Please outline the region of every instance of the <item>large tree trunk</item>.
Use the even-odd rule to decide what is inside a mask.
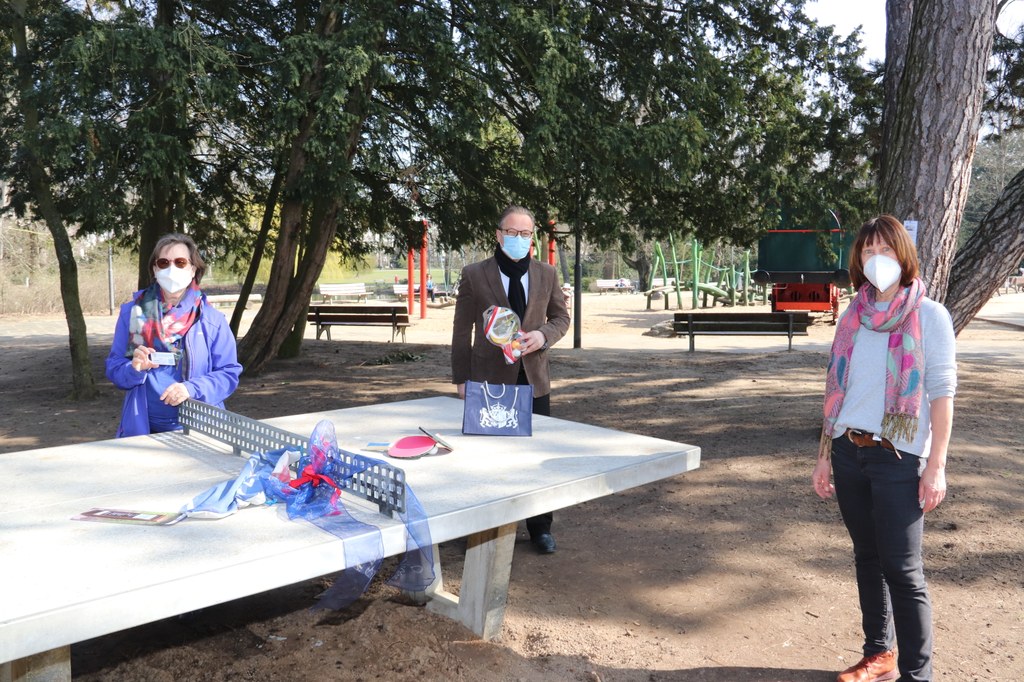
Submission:
[[[175,231],[174,214],[178,194],[176,187],[178,178],[176,169],[160,169],[165,172],[157,172],[147,179],[151,189],[147,200],[149,210],[140,227],[138,271],[138,288],[145,288],[154,280],[149,267],[149,259],[157,242],[162,235]],[[154,138],[182,128],[178,122],[184,119],[184,113],[176,111],[173,97],[167,91],[169,76],[155,65],[149,76],[150,97],[155,103],[149,122],[150,135]],[[169,32],[173,30],[179,5],[178,0],[158,0],[154,24],[154,32]]]
[[[905,66],[909,43],[911,23],[913,15],[914,0],[888,0],[886,4],[886,56],[883,83],[883,111],[888,112],[895,111],[897,96]],[[883,116],[882,140],[881,149],[887,150],[892,142],[893,130],[896,120],[895,116]],[[888,158],[883,154],[881,160],[881,171],[880,175],[884,176]]]
[[[50,181],[38,152],[39,132],[39,113],[30,94],[33,81],[28,53],[25,19],[26,6],[24,2],[15,2],[12,20],[14,41],[17,55],[19,92],[17,96],[18,106],[24,121],[25,155],[30,187],[36,210],[45,222],[52,236],[59,266],[61,296],[68,328],[72,370],[72,398],[78,400],[93,399],[97,394],[97,387],[92,373],[87,340],[87,330],[80,302],[76,263],[68,234],[52,193]]]
[[[297,324],[304,324],[310,296],[325,262],[329,248],[335,236],[340,202],[334,201],[331,210],[323,212],[321,221],[311,222],[305,250],[296,267],[292,265],[295,261],[299,233],[297,221],[288,231],[283,224],[280,231],[266,297],[249,330],[239,344],[239,356],[247,374],[259,374],[276,355]]]
[[[283,180],[283,175],[279,169],[275,169],[275,173],[264,204],[264,210],[260,230],[254,245],[253,257],[249,265],[246,276],[241,288],[240,295],[232,314],[230,325],[232,332],[237,339],[244,310],[255,283],[256,278],[269,238],[270,231],[273,223],[273,216],[278,201]]]
[[[905,58],[898,53],[887,55],[886,80],[896,79],[894,101],[886,102],[882,128],[886,135],[879,192],[880,209],[902,220],[918,220],[917,246],[922,266],[922,277],[932,298],[944,302],[970,177],[970,171],[978,134],[987,62],[991,53],[996,15],[996,0],[914,0]],[[887,0],[887,15],[902,22],[908,0]],[[906,30],[906,26],[889,24],[887,35]],[[898,51],[901,41],[894,35],[886,45]]]
[[[1008,274],[1014,273],[1024,255],[1024,169],[1006,185],[996,204],[985,217],[976,231],[957,254],[953,264],[947,296],[947,307],[951,313],[955,330],[958,334],[992,296]]]
[[[336,232],[341,199],[333,198],[319,203],[314,209],[301,259],[297,262],[305,207],[296,188],[308,172],[309,160],[305,147],[316,129],[316,108],[325,66],[322,58],[318,58],[300,86],[300,97],[307,105],[306,113],[290,146],[286,168],[279,231],[265,298],[247,333],[239,343],[239,357],[247,374],[259,374],[275,356],[298,324],[303,324],[310,297]],[[337,31],[339,16],[336,11],[325,11],[319,20],[318,31],[323,38],[331,36]],[[344,162],[348,162],[354,153],[362,118],[358,116],[349,143],[349,151]]]
[[[325,263],[329,249],[337,230],[337,217],[341,207],[341,201],[321,199],[313,210],[311,219],[312,227],[306,231],[306,242],[299,256],[299,281],[293,281],[292,291],[297,292],[294,296],[290,294],[290,304],[293,300],[295,304],[291,309],[295,318],[292,328],[277,350],[277,358],[294,358],[300,355],[302,342],[307,324],[307,315],[312,291]]]
[[[302,223],[303,205],[300,199],[287,198],[281,206],[281,220],[265,298],[248,331],[238,344],[239,359],[247,374],[258,374],[274,356],[296,322],[297,311],[293,309],[293,296],[306,288],[302,280],[310,272],[296,265]],[[297,184],[305,171],[307,162],[303,146],[309,135],[313,118],[310,114],[304,122],[305,128],[293,141],[285,185],[285,197],[296,195],[288,190]],[[308,288],[310,294],[321,269],[317,269]]]
[[[303,252],[298,251],[307,204],[296,198],[301,195],[295,188],[311,171],[306,144],[317,129],[316,113],[325,66],[323,58],[317,58],[299,88],[299,98],[306,103],[306,113],[290,146],[285,175],[281,221],[266,297],[249,330],[239,344],[239,357],[247,374],[259,374],[279,352],[287,339],[302,340],[297,327],[305,326],[310,297],[337,231],[337,221],[343,205],[344,194],[339,191],[322,193],[313,200]],[[374,84],[372,72],[368,72],[360,83],[351,88],[345,107],[348,121],[345,132],[346,138],[340,152],[332,163],[350,165],[357,151],[366,114],[365,107]],[[337,11],[325,9],[316,28],[322,37],[332,37],[338,29],[339,15]],[[289,358],[297,354],[298,348],[293,344],[287,350]],[[385,37],[381,34],[377,48],[382,46]]]

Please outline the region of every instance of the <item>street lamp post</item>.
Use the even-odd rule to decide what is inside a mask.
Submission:
[[[574,331],[573,348],[578,349],[582,347],[581,331],[582,305],[582,277],[581,246],[582,242],[581,229],[574,230],[568,225],[564,223],[556,223],[550,227],[551,238],[559,238],[574,234],[575,238],[575,260],[573,274],[573,288],[574,292],[573,305],[573,327]]]

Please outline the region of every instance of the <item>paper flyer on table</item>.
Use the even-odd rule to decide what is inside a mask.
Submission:
[[[150,525],[172,525],[186,516],[179,512],[159,512],[102,508],[94,508],[74,516],[72,520],[92,521]]]

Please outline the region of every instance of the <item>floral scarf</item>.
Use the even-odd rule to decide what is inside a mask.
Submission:
[[[857,333],[861,327],[878,332],[889,332],[888,354],[886,359],[885,406],[881,436],[890,440],[913,441],[918,428],[918,415],[923,393],[924,357],[921,342],[920,306],[926,292],[921,279],[915,279],[909,286],[900,289],[886,311],[876,308],[877,289],[868,283],[862,286],[839,322],[833,343],[827,370],[824,406],[824,422],[819,455],[827,456],[830,451],[833,430],[845,397],[850,364]]]
[[[140,293],[134,302],[131,313],[130,329],[131,335],[125,357],[131,357],[136,347],[143,345],[160,351],[173,352],[179,360],[182,352],[180,341],[199,317],[202,305],[202,295],[198,285],[193,282],[188,288],[183,296],[179,306],[165,311],[164,293],[158,284],[154,283]]]

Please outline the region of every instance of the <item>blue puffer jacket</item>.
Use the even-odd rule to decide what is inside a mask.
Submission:
[[[237,386],[242,369],[237,360],[236,343],[225,316],[206,301],[205,296],[198,323],[192,325],[184,338],[185,343],[184,382],[192,398],[221,407]],[[135,371],[131,364],[131,358],[125,356],[130,337],[131,310],[140,292],[135,293],[131,301],[121,306],[110,352],[106,361],[106,376],[115,386],[126,391],[121,420],[116,437],[126,437],[150,433],[145,387],[148,371]]]

